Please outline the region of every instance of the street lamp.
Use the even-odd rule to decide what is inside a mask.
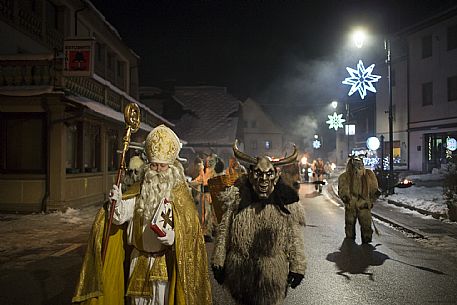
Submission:
[[[388,84],[389,98],[388,121],[389,143],[389,178],[387,184],[388,194],[394,194],[394,184],[393,177],[394,173],[393,168],[393,120],[392,92],[391,64],[391,45],[389,40],[385,38],[384,42],[384,46],[386,51],[386,60],[387,68]],[[360,48],[363,46],[364,40],[366,37],[365,33],[361,28],[353,32],[352,37],[357,47]],[[376,79],[373,79],[373,81],[377,81],[381,76],[375,76]],[[375,92],[377,91],[369,90]]]
[[[389,99],[389,104],[388,117],[389,123],[388,127],[389,131],[389,169],[388,190],[388,194],[394,194],[393,168],[393,121],[392,90],[391,67],[391,47],[389,39],[385,39],[384,44],[387,58],[386,59],[388,79]]]
[[[357,48],[362,48],[364,42],[366,38],[366,32],[362,29],[356,29],[358,30],[354,30],[354,31],[352,34],[352,38]]]

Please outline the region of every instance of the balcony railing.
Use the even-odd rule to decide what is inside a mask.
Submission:
[[[56,58],[51,54],[16,54],[5,56],[0,55],[0,90],[4,93],[8,92],[14,95],[26,95],[32,92],[35,94],[41,91],[49,92],[62,90],[62,89],[75,95],[81,96],[107,106],[121,113],[124,108],[132,99],[127,96],[121,89],[115,87],[106,80],[99,76],[89,77],[74,77],[62,76],[62,59]],[[142,109],[142,121],[154,127],[158,122],[158,119],[150,113]]]
[[[53,28],[48,26],[43,22],[42,15],[35,13],[19,7],[15,4],[14,0],[0,0],[0,18],[27,35],[47,45],[51,50],[55,49],[59,51],[63,49],[63,40],[64,36],[63,33]]]
[[[19,55],[5,56],[0,56],[0,86],[12,88],[20,86],[22,87],[27,86],[27,87],[40,86],[54,86],[54,61],[52,60],[52,56],[46,54],[42,55],[38,54],[30,55],[26,57],[18,54]]]

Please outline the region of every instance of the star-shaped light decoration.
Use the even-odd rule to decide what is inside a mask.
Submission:
[[[312,144],[313,146],[313,148],[318,149],[321,147],[321,143],[320,141],[316,139],[317,140],[314,140]]]
[[[375,66],[375,64],[370,65],[366,70],[361,59],[357,65],[357,70],[347,67],[346,68],[350,76],[345,79],[342,84],[350,85],[352,87],[348,93],[349,97],[356,91],[358,91],[361,98],[364,99],[367,93],[366,90],[376,93],[376,89],[372,84],[376,82],[382,77],[378,75],[372,75],[373,70]]]
[[[328,124],[329,124],[329,129],[333,129],[332,128],[336,131],[339,128],[343,128],[343,124],[346,120],[342,118],[342,115],[344,114],[337,114],[335,111],[333,115],[328,115],[329,120],[325,122]]]

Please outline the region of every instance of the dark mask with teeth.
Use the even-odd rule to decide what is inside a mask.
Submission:
[[[236,158],[250,164],[249,180],[252,185],[254,190],[260,199],[267,199],[271,195],[280,176],[277,167],[289,164],[295,162],[298,155],[295,145],[293,146],[294,150],[292,154],[277,161],[272,161],[268,156],[257,157],[253,157],[239,150],[237,146],[237,140],[233,145],[233,151]]]
[[[260,199],[264,199],[268,198],[273,191],[276,184],[278,180],[280,175],[271,162],[267,157],[259,157],[257,164],[251,166],[249,176],[249,180],[252,185],[254,190],[257,194]]]

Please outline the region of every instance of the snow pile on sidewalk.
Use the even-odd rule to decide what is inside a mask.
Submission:
[[[395,194],[389,196],[386,198],[415,208],[418,208],[424,210],[434,213],[443,214],[447,214],[447,206],[444,200],[443,195],[443,188],[440,186],[431,187],[419,186],[413,186],[409,188],[395,188]]]

